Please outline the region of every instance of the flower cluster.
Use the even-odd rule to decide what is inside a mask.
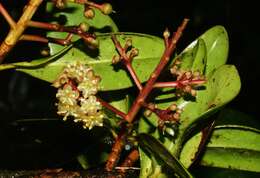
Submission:
[[[102,106],[95,96],[98,91],[98,87],[100,82],[100,77],[95,75],[92,68],[80,63],[71,64],[66,67],[62,73],[58,78],[53,84],[54,87],[58,88],[58,91],[56,95],[58,101],[57,105],[58,109],[58,114],[64,116],[62,120],[67,120],[68,117],[73,117],[75,122],[82,122],[84,128],[88,128],[91,129],[95,126],[103,126],[103,122],[104,114],[102,110]]]
[[[171,68],[170,71],[173,75],[177,77],[177,80],[178,84],[176,87],[176,95],[178,96],[182,96],[186,94],[189,94],[195,97],[197,93],[196,90],[197,88],[206,82],[205,77],[198,71],[184,71],[180,69],[180,67],[181,61],[177,59],[174,64]]]

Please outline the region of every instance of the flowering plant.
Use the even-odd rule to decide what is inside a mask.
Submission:
[[[221,26],[213,27],[197,38],[180,53],[175,52],[178,42],[182,36],[185,36],[185,29],[188,23],[188,19],[184,19],[177,29],[175,33],[165,30],[161,38],[145,34],[118,32],[118,28],[108,15],[114,12],[111,5],[107,3],[99,4],[86,0],[54,0],[46,4],[46,11],[52,14],[57,19],[62,16],[66,18],[66,23],[42,22],[30,20],[34,13],[43,2],[42,0],[30,0],[18,22],[15,21],[0,2],[0,11],[10,26],[10,31],[0,47],[0,57],[1,63],[18,41],[26,40],[47,43],[50,51],[44,51],[46,57],[28,62],[5,63],[0,65],[0,70],[13,69],[26,73],[36,78],[49,82],[53,86],[57,88],[56,103],[58,117],[64,120],[70,119],[82,125],[86,132],[91,132],[97,127],[102,128],[105,135],[111,138],[112,142],[109,153],[104,154],[105,151],[89,152],[77,156],[79,162],[85,170],[93,165],[88,164],[88,159],[96,159],[94,155],[101,155],[96,162],[101,164],[105,162],[106,171],[118,170],[122,176],[139,161],[140,165],[140,177],[172,177],[172,175],[183,177],[193,177],[188,170],[196,161],[205,166],[212,166],[226,168],[230,165],[236,169],[247,170],[246,166],[240,166],[230,161],[227,165],[220,161],[217,155],[221,151],[226,157],[235,146],[222,140],[233,129],[217,120],[212,115],[221,109],[237,95],[240,89],[240,78],[234,65],[225,65],[228,55],[228,38],[226,30]],[[31,27],[48,30],[46,37],[41,36],[25,34],[25,29]],[[248,132],[251,128],[242,128],[237,134]],[[70,8],[75,10],[72,12],[65,10]],[[217,146],[220,141],[222,146]],[[202,150],[207,150],[203,155]]]

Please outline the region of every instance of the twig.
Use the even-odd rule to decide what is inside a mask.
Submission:
[[[152,86],[155,88],[164,88],[168,87],[173,88],[177,87],[181,85],[188,85],[186,84],[193,85],[199,85],[205,83],[205,80],[182,80],[184,81],[179,81],[163,82],[157,82]]]
[[[126,114],[114,107],[108,103],[104,101],[100,98],[97,98],[99,102],[100,102],[102,106],[108,109],[113,112],[119,116],[123,119],[125,119],[126,115]]]
[[[134,164],[139,158],[139,153],[137,149],[135,149],[131,151],[124,161],[120,166],[121,168],[123,168],[118,170],[122,173],[126,173],[124,172],[128,169],[123,169],[125,168],[132,167]]]
[[[176,47],[176,45],[182,34],[188,22],[188,19],[184,19],[180,27],[178,27],[176,34],[173,36],[169,43],[169,45],[165,50],[160,62],[154,71],[151,75],[145,86],[139,94],[129,111],[126,117],[126,119],[128,122],[132,122],[134,119],[136,115],[141,108],[143,103],[153,88],[154,85],[161,72],[164,68],[170,59],[170,57]]]
[[[0,2],[0,12],[6,20],[12,29],[14,29],[16,27],[16,23],[6,10],[2,4]]]
[[[121,130],[112,148],[112,150],[109,155],[108,159],[106,163],[105,169],[108,171],[112,171],[118,161],[120,157],[121,151],[122,153],[123,148],[127,133],[126,131],[126,127],[124,126]]]
[[[143,88],[141,83],[133,68],[131,63],[134,56],[136,56],[131,51],[129,57],[126,53],[131,44],[126,44],[124,48],[122,47],[118,40],[117,40],[115,35],[112,35],[112,40],[120,56],[120,58],[122,62],[125,66],[130,74],[130,75],[135,83],[139,90],[143,90],[141,89]]]
[[[24,11],[22,15],[19,20],[15,26],[15,28],[11,28],[7,36],[0,46],[0,64],[4,59],[5,57],[14,46],[19,40],[23,33],[27,27],[27,24],[30,20],[39,6],[43,1],[44,0],[30,0],[26,6]],[[11,22],[13,27],[13,25],[14,25],[9,18],[9,23]]]

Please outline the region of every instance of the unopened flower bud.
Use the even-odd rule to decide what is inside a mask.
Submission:
[[[86,38],[83,38],[87,44],[89,48],[94,49],[98,48],[99,44],[99,42],[96,38],[90,37]]]
[[[102,3],[101,9],[100,9],[103,14],[108,15],[111,13],[112,13],[113,9],[112,10],[112,5],[108,3],[104,3],[103,5]]]
[[[175,65],[173,66],[172,66],[170,70],[171,74],[176,74],[178,69],[179,68]]]
[[[149,117],[151,116],[152,112],[152,111],[147,109],[146,111],[145,109],[144,116]]]
[[[192,88],[190,85],[188,85],[184,87],[184,92],[189,93],[191,92]]]
[[[173,114],[173,119],[175,120],[179,120],[180,116],[180,114],[176,112],[176,113]]]
[[[196,80],[200,78],[200,72],[199,71],[195,71],[194,73],[193,71],[193,79]]]
[[[139,54],[139,50],[137,48],[133,48],[131,51],[131,56],[134,57],[138,55]]]
[[[89,19],[90,19],[94,18],[95,14],[94,10],[90,8],[87,8],[84,13],[84,16]]]
[[[190,79],[192,76],[192,72],[191,71],[187,71],[186,73],[185,71],[185,75],[187,79]]]
[[[40,51],[41,55],[46,56],[50,56],[50,50],[48,49],[43,49]]]
[[[132,39],[127,39],[125,44],[125,48],[131,47],[132,45]]]
[[[90,79],[94,77],[94,71],[93,70],[89,70],[86,74],[86,77]]]
[[[167,39],[170,37],[170,33],[168,29],[167,27],[163,34],[164,38]]]
[[[92,81],[95,85],[96,83],[96,85],[100,83],[101,79],[101,77],[99,76],[95,76],[95,77]]]
[[[80,23],[79,27],[83,32],[87,32],[89,29],[89,25],[87,23],[83,22],[81,23]]]
[[[150,109],[152,109],[152,110],[157,108],[157,106],[153,103],[149,103],[147,107]]]
[[[119,62],[120,60],[120,56],[116,55],[114,55],[112,59],[112,63],[115,64]]]
[[[60,9],[64,9],[66,6],[66,4],[64,0],[57,0],[56,3],[56,7]]]
[[[172,104],[169,108],[171,111],[175,111],[177,109],[177,105],[176,104]]]

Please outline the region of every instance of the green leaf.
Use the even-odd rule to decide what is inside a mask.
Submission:
[[[207,58],[206,75],[207,75],[212,71],[222,65],[226,63],[228,55],[229,47],[229,42],[227,33],[224,27],[222,26],[214,26],[208,30],[197,39],[203,39],[205,43],[207,51]],[[191,48],[196,44],[196,40],[188,46],[187,49]]]
[[[192,176],[188,171],[163,145],[156,139],[154,137],[147,134],[142,134],[138,135],[138,141],[141,147],[142,148],[150,152],[163,161],[168,167],[172,169],[174,173],[178,174],[180,177],[185,178],[191,178]]]
[[[249,171],[256,172],[260,172],[260,141],[259,143],[260,135],[260,125],[258,121],[243,113],[229,109],[225,109],[220,113],[219,118],[216,123],[216,126],[208,143],[205,152],[202,157],[200,164],[211,167],[217,167],[231,169]]]
[[[260,177],[260,173],[246,171],[236,170],[228,169],[224,168],[208,167],[200,166],[202,167],[196,167],[196,169],[194,169],[192,173],[193,173],[195,177],[204,178],[256,178]]]
[[[228,129],[221,128],[223,129],[218,129],[214,130],[212,136],[200,163],[201,165],[208,166],[225,168],[243,170],[256,172],[260,172],[260,144],[259,140],[260,138],[260,134],[252,131],[246,130],[233,129],[227,128]]]
[[[66,65],[79,61],[88,65],[92,67],[97,75],[101,76],[102,80],[101,79],[100,87],[102,91],[113,90],[131,87],[133,83],[129,75],[125,70],[118,67],[112,65],[112,58],[117,52],[111,39],[111,34],[105,34],[103,35],[99,35],[98,38],[100,42],[100,46],[99,51],[90,51],[87,47],[82,44],[82,41],[78,41],[74,44],[73,48],[60,58],[59,59],[40,67],[32,69],[20,69],[18,70],[29,74],[35,77],[49,82],[53,82],[61,72]],[[131,38],[133,42],[133,46],[139,49],[139,54],[133,61],[133,67],[142,82],[146,81],[158,63],[164,49],[164,47],[162,39],[152,36],[143,34],[129,33],[117,33],[115,34],[120,42],[124,43],[126,39]]]
[[[68,45],[70,46],[65,47],[55,54],[49,57],[47,57],[40,59],[32,60],[31,62],[25,61],[26,62],[21,62],[2,64],[0,66],[0,72],[1,70],[14,69],[12,68],[19,69],[32,69],[40,67],[46,64],[55,60],[60,57],[65,53],[72,48],[72,45]]]

